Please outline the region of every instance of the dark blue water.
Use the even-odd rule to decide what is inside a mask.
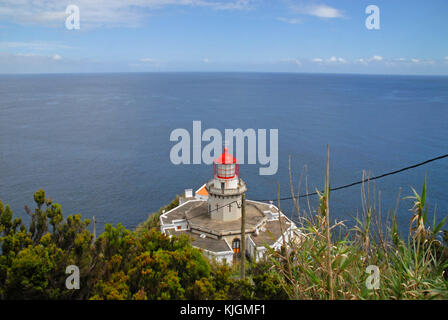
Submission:
[[[259,165],[242,165],[239,173],[248,185],[247,198],[257,199],[276,198],[277,182],[281,184],[282,196],[289,196],[288,155],[292,156],[295,185],[304,166],[308,168],[309,191],[323,187],[327,143],[331,149],[331,183],[333,187],[359,180],[364,169],[376,175],[448,152],[448,77],[332,75],[302,74],[173,73],[169,74],[31,75],[0,76],[0,199],[10,204],[16,214],[28,221],[23,205],[33,206],[33,192],[42,187],[53,200],[62,204],[64,214],[82,213],[84,217],[97,216],[99,230],[107,223],[122,223],[127,227],[134,227],[187,188],[201,186],[212,174],[212,167],[205,165],[172,165],[168,155],[174,143],[169,141],[170,132],[178,127],[192,131],[192,120],[201,120],[203,129],[216,128],[224,132],[225,128],[279,129],[279,170],[275,176],[259,176]],[[430,214],[436,209],[438,220],[448,214],[448,159],[376,181],[375,187],[381,194],[381,207],[384,217],[395,204],[399,188],[403,188],[401,196],[410,195],[410,185],[420,190],[426,173],[428,175]],[[360,186],[334,192],[331,199],[331,213],[334,218],[345,219],[362,211]],[[410,200],[402,200],[399,209],[399,221],[404,232],[408,228]],[[286,211],[291,211],[291,204],[286,200],[281,207]],[[311,198],[311,206],[316,206],[316,200]]]

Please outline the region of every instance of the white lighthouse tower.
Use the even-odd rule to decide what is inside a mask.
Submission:
[[[230,221],[239,219],[241,217],[242,195],[247,189],[243,180],[239,178],[239,165],[237,160],[229,153],[227,148],[224,148],[224,153],[216,158],[214,161],[214,177],[206,185],[206,189],[209,193],[208,204],[208,208],[209,214],[212,220],[223,221]]]
[[[256,261],[264,256],[269,247],[275,250],[281,250],[290,239],[303,236],[292,221],[281,212],[275,205],[267,203],[246,199],[244,204],[245,218],[242,222],[242,205],[243,195],[247,190],[245,182],[239,178],[239,163],[224,147],[224,152],[214,160],[214,173],[213,178],[197,190],[194,196],[192,189],[187,189],[182,201],[179,198],[179,205],[161,214],[159,219],[162,233],[171,236],[188,235],[194,247],[202,249],[205,255],[218,261],[231,263],[236,258],[240,257],[244,246],[244,253]]]

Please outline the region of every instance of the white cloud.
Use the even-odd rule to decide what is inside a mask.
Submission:
[[[158,61],[156,59],[148,58],[143,58],[139,60],[142,62],[150,63],[154,63]]]
[[[225,2],[211,2],[210,6],[217,10],[242,10],[250,8],[250,0],[238,0],[234,2],[231,1]],[[198,1],[198,3],[201,2],[203,3],[207,1]]]
[[[385,61],[383,57],[378,55],[375,55],[369,58],[360,58],[356,60],[355,59],[355,63],[358,63],[366,65],[370,63],[371,62],[380,62]]]
[[[321,4],[322,5],[318,5],[296,6],[291,6],[292,10],[298,13],[308,15],[315,16],[321,18],[343,18],[344,16],[343,12],[341,10],[331,7],[327,5]]]
[[[13,57],[22,58],[43,59],[50,60],[61,60],[62,58],[59,54],[49,55],[45,55],[33,53],[15,53],[17,54],[12,54]]]
[[[27,48],[31,50],[44,50],[65,49],[69,49],[73,47],[62,44],[58,42],[35,41],[34,41],[30,42],[0,42],[0,48]]]
[[[282,22],[290,24],[298,24],[302,22],[300,19],[294,18],[277,17],[276,19]]]
[[[281,62],[287,63],[294,64],[298,66],[301,66],[302,64],[300,60],[298,59],[293,58],[289,58],[287,59],[282,59]]]
[[[382,61],[383,59],[383,57],[381,56],[376,55],[374,56],[369,60],[372,61]]]
[[[14,55],[17,57],[32,57],[39,56],[33,53],[18,53]]]
[[[388,59],[381,56],[376,55],[369,58],[362,58],[355,60],[355,63],[359,63],[361,64],[368,65],[369,63],[373,63],[377,64],[381,63],[387,66],[397,66],[402,65],[400,66],[409,65],[427,65],[425,66],[432,65],[436,65],[436,64],[441,61],[437,61],[432,59],[421,59],[417,58],[407,59],[402,57],[400,58],[392,58]]]
[[[205,63],[209,63],[209,59],[208,58],[204,58],[202,61]]]
[[[93,72],[102,72],[111,71],[109,63],[105,63],[101,61],[84,58],[78,58],[74,59],[69,57],[65,57],[58,54],[44,54],[31,52],[19,53],[14,53],[0,52],[0,73],[55,73],[62,72],[66,73]],[[116,68],[122,67],[118,62],[113,66]],[[127,71],[130,69],[125,69],[122,71]]]
[[[361,59],[357,59],[355,62],[363,64],[368,64],[367,60],[363,58],[359,58]]]
[[[423,60],[415,58],[411,59],[411,62],[415,64],[422,65],[434,65],[435,63],[435,61],[431,59],[427,59]]]
[[[80,12],[80,25],[82,30],[83,27],[102,26],[122,26],[133,27],[138,25],[155,10],[161,9],[168,6],[195,7],[202,7],[209,8],[213,10],[239,10],[250,9],[251,5],[251,0],[235,0],[231,1],[219,0],[130,0],[126,1],[118,0],[73,0],[68,3],[60,0],[2,0],[0,4],[0,19],[3,21],[10,21],[21,24],[37,24],[52,27],[65,28],[65,21],[68,16],[65,11],[68,4],[78,5]]]
[[[321,58],[315,58],[311,60],[313,61],[311,62],[322,63],[323,61],[323,59]]]
[[[328,59],[326,59],[326,62],[331,63],[339,63],[346,64],[347,62],[344,58],[332,56]]]
[[[154,68],[159,68],[163,63],[162,61],[152,58],[146,57],[148,58],[142,58],[138,61],[142,62],[139,64],[128,64],[131,66],[137,66]]]

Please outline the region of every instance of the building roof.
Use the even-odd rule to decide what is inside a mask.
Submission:
[[[190,228],[198,230],[202,232],[209,233],[218,236],[222,236],[241,233],[241,218],[236,220],[228,221],[218,221],[210,219],[208,211],[208,203],[203,200],[203,204],[196,206],[187,212],[186,212],[185,216],[188,221]],[[267,218],[263,212],[258,207],[251,202],[247,201],[246,204],[246,218],[245,223],[247,232],[254,232],[256,227],[262,224]]]
[[[225,252],[229,251],[232,252],[232,250],[224,239],[220,239],[220,240],[208,237],[202,237],[198,234],[192,232],[188,230],[180,230],[178,231],[174,229],[167,229],[167,234],[176,236],[185,235],[190,237],[192,245],[196,247],[215,252]]]
[[[184,203],[161,215],[162,223],[165,224],[170,224],[175,220],[180,220],[185,219],[185,214],[188,212],[192,210],[196,210],[196,208],[202,205],[206,204],[206,202],[202,200],[192,200]]]
[[[166,226],[165,232],[170,235],[185,235],[190,236],[193,246],[213,252],[233,252],[224,238],[230,236],[241,234],[241,218],[236,220],[228,221],[218,221],[210,219],[208,208],[208,202],[205,200],[191,200],[161,215],[162,226]],[[249,200],[246,200],[246,232],[258,248],[265,245],[272,246],[282,237],[281,231],[286,232],[290,227],[294,225],[287,217],[279,213],[278,208],[272,204]],[[179,223],[184,223],[186,220],[189,229],[187,231],[183,225],[182,230],[176,230],[173,226],[180,227]],[[279,218],[283,226],[280,227]]]
[[[279,212],[277,207],[274,205],[257,201],[250,200],[246,200],[246,204],[248,204],[248,203],[254,206],[263,212],[268,211],[269,211],[274,214]]]
[[[217,164],[234,164],[237,162],[236,158],[235,158],[228,152],[228,148],[224,148],[224,153],[216,158],[214,161]]]
[[[282,235],[281,229],[283,233],[291,226],[291,222],[284,216],[281,216],[280,220],[282,224],[281,228],[279,220],[273,220],[267,221],[264,227],[265,230],[261,229],[258,235],[254,234],[250,235],[251,239],[253,240],[257,247],[267,245],[271,246],[278,240],[279,240]]]
[[[209,196],[209,194],[207,190],[206,189],[206,184],[203,185],[203,186],[198,189],[195,193],[195,194],[205,196]]]

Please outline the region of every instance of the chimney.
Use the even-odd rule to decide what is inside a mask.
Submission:
[[[193,196],[193,190],[191,189],[185,189],[185,198],[192,198]]]

